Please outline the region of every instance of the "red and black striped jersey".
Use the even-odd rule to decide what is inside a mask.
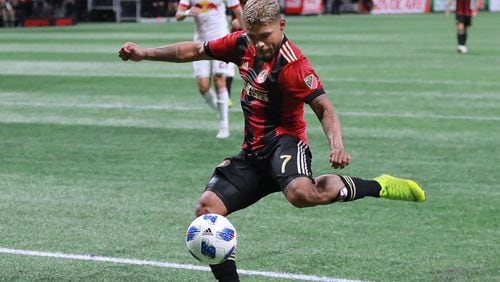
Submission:
[[[472,11],[475,9],[474,4],[474,0],[456,0],[456,15],[463,16],[472,16]]]
[[[255,48],[250,42],[243,30],[205,43],[205,52],[211,57],[215,59],[234,63],[239,66],[239,71],[244,83],[240,98],[245,121],[243,149],[250,152],[261,149],[277,136],[290,135],[294,136],[307,144],[306,125],[304,114],[304,104],[309,103],[320,95],[325,94],[324,88],[318,76],[309,62],[299,49],[290,41],[285,36],[278,51],[272,60],[263,60],[256,56]]]

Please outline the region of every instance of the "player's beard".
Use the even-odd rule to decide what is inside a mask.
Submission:
[[[257,57],[260,59],[264,61],[270,61],[274,58],[275,52],[274,53],[274,48],[271,47],[266,50],[263,51],[257,50],[256,49]]]

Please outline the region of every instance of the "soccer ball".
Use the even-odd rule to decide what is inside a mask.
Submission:
[[[191,255],[202,263],[213,264],[219,264],[226,260],[235,250],[237,242],[237,235],[236,230],[229,220],[223,216],[216,214],[205,214],[195,219],[188,227],[185,238],[186,246]]]

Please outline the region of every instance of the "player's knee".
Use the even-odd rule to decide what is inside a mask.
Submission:
[[[201,215],[209,213],[213,213],[225,216],[227,215],[227,210],[223,203],[222,202],[215,194],[215,193],[208,191],[207,191],[203,193],[196,206],[195,213],[197,217]]]
[[[207,204],[202,202],[198,202],[196,207],[195,212],[196,217],[201,216],[201,215],[211,213],[211,209],[210,208]]]
[[[210,82],[209,78],[201,77],[203,78],[198,78],[198,79],[197,83],[198,87],[200,93],[203,94],[209,91],[210,89]]]
[[[221,89],[226,87],[226,79],[224,75],[222,74],[215,74],[213,78],[215,87],[218,89]]]
[[[210,86],[205,86],[199,85],[198,89],[201,95],[202,93],[202,95],[208,92],[210,88]]]
[[[301,208],[310,207],[315,205],[315,204],[312,200],[312,194],[309,188],[307,187],[295,185],[289,185],[285,191],[285,195],[287,199],[294,207]]]

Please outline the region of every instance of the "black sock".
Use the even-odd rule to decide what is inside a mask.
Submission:
[[[239,277],[236,268],[235,260],[229,259],[222,263],[214,265],[210,265],[212,272],[217,280],[220,282],[240,282]]]
[[[353,201],[362,198],[366,196],[376,197],[380,197],[380,192],[381,188],[378,182],[374,180],[366,180],[354,177],[347,176],[343,176],[339,175],[339,176],[345,185],[345,188],[342,189],[339,195],[339,201]]]
[[[466,45],[467,37],[467,33],[464,33],[463,36],[463,45],[465,46]]]
[[[228,76],[225,80],[226,80],[226,86],[228,93],[229,97],[231,97],[231,88],[233,80],[233,77]]]
[[[465,45],[466,37],[466,35],[462,33],[463,34],[459,33],[457,34],[458,44],[461,45]]]

